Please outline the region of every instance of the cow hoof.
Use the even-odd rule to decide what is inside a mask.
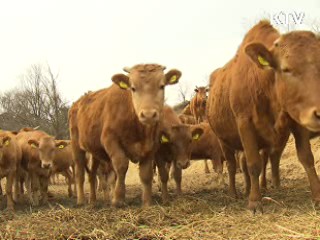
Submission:
[[[263,209],[261,201],[250,201],[249,199],[248,208],[248,209],[252,211],[254,215],[257,211],[261,211],[259,212],[263,213]]]

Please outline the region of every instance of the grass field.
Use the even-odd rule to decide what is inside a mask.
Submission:
[[[254,215],[246,209],[247,200],[244,196],[236,200],[229,197],[227,191],[227,186],[218,186],[216,177],[213,173],[204,175],[204,166],[202,161],[194,162],[183,174],[183,194],[179,196],[174,195],[174,183],[170,181],[171,202],[166,206],[161,205],[161,196],[155,183],[153,191],[154,206],[144,209],[140,207],[140,187],[136,165],[130,165],[127,177],[127,207],[120,209],[111,208],[102,198],[102,192],[98,196],[98,205],[94,210],[87,206],[79,208],[75,206],[75,198],[68,199],[67,194],[67,187],[60,176],[60,185],[50,186],[50,191],[54,193],[54,198],[50,199],[49,205],[36,208],[30,207],[26,202],[17,206],[14,214],[2,211],[5,207],[5,201],[1,202],[0,221],[0,239],[248,239],[320,239],[320,216],[314,207],[310,197],[310,190],[306,175],[297,159],[293,142],[290,140],[281,160],[281,188],[276,190],[269,187],[263,196],[268,197],[264,201],[264,214],[258,214]],[[313,140],[312,145],[315,155],[318,172],[320,171],[319,153],[320,147],[320,140]],[[240,193],[243,192],[242,174],[237,174],[237,187]],[[88,193],[88,185],[85,189]]]

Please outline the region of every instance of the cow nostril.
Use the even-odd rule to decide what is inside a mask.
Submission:
[[[141,112],[140,115],[141,118],[145,118],[145,116],[143,112]]]
[[[316,117],[319,121],[320,119],[320,111],[315,111],[314,113],[315,119]]]
[[[156,118],[157,116],[157,112],[155,110],[152,116],[152,118]]]

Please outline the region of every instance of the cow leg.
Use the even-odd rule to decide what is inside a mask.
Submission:
[[[72,182],[74,186],[74,192],[77,196],[76,182],[75,171],[75,167],[73,166],[75,165],[71,166],[72,172]]]
[[[85,166],[86,162],[86,158],[85,153],[84,151],[80,149],[78,145],[72,141],[71,144],[72,144],[73,158],[75,166],[75,181],[77,197],[77,205],[85,205],[84,184]]]
[[[181,194],[182,190],[181,190],[182,174],[182,169],[177,167],[176,162],[173,162],[172,170],[172,174],[176,184],[176,192],[179,196]]]
[[[218,182],[219,186],[223,186],[224,184],[223,167],[223,160],[224,160],[222,156],[218,157],[217,156],[214,160],[213,158],[210,160],[212,164],[214,172],[218,175]]]
[[[152,202],[152,190],[153,170],[153,159],[147,158],[148,159],[144,159],[144,161],[139,162],[139,172],[140,178],[142,185],[142,202],[144,207],[150,206]]]
[[[281,156],[284,148],[280,149],[282,150],[274,150],[270,155],[270,159],[272,174],[272,186],[276,188],[280,188],[280,175],[279,168]]]
[[[296,125],[292,130],[295,139],[295,143],[299,161],[300,161],[304,168],[307,174],[309,181],[311,189],[312,197],[316,204],[320,204],[320,183],[316,170],[315,171],[314,158],[311,149],[308,130]]]
[[[161,184],[162,202],[165,204],[169,202],[169,198],[168,189],[167,185],[169,177],[169,173],[166,168],[166,164],[164,161],[158,160],[157,159],[156,163],[159,172],[158,177],[158,183]]]
[[[210,173],[209,167],[208,166],[207,159],[204,160],[204,164],[205,166],[204,171],[206,174]]]
[[[90,172],[89,171],[89,176],[90,192],[90,196],[89,200],[90,204],[94,206],[96,202],[96,192],[97,180],[96,182],[97,170],[98,168],[100,163],[98,159],[96,159],[93,155],[92,157],[92,168]]]
[[[237,198],[236,186],[235,185],[236,167],[236,162],[234,154],[235,153],[234,150],[231,149],[221,141],[219,139],[220,146],[224,156],[227,162],[227,167],[229,175],[229,193],[232,197]]]
[[[72,174],[70,170],[68,169],[60,173],[67,179],[68,189],[68,197],[72,198],[71,197],[73,196],[72,187]]]
[[[6,177],[6,188],[7,204],[7,209],[13,211],[14,209],[14,204],[12,192],[14,179],[15,178],[15,174],[14,172],[10,172]]]
[[[19,182],[20,172],[21,171],[17,170],[14,177],[13,188],[13,199],[16,203],[19,202],[20,198],[20,191]]]
[[[49,175],[49,177],[41,176],[40,179],[40,188],[42,204],[47,204],[48,202],[48,188],[50,177]]]
[[[265,189],[266,191],[267,187],[266,171],[269,155],[269,151],[265,149],[260,152],[261,156],[262,164],[262,169],[260,179],[260,183],[261,189]]]
[[[244,177],[245,193],[246,196],[249,196],[251,185],[250,178],[248,170],[246,161],[246,157],[244,156],[244,152],[243,155],[239,157],[239,160],[241,167],[242,172]]]
[[[39,206],[40,187],[39,177],[36,173],[32,171],[30,174],[30,201],[31,205],[35,206]]]
[[[259,177],[261,172],[262,166],[261,158],[259,152],[257,144],[256,137],[254,133],[254,127],[251,122],[245,119],[241,119],[238,123],[238,127],[241,140],[245,153],[247,161],[247,166],[251,182],[251,187],[249,196],[248,207],[250,209],[254,212],[258,209],[262,211],[262,207],[261,202],[262,198],[260,190],[259,181]]]

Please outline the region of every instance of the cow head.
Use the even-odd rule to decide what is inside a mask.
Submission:
[[[196,96],[197,100],[201,106],[205,107],[207,99],[207,92],[210,90],[206,87],[197,87],[197,85],[194,91],[196,92]]]
[[[165,74],[164,73],[165,67],[160,65],[152,64],[140,64],[142,65],[137,65],[131,68],[127,68],[123,69],[129,74],[127,75],[121,74],[117,74],[112,77],[112,81],[116,84],[122,89],[126,90],[131,91],[132,97],[132,101],[134,109],[138,117],[140,122],[144,124],[153,124],[159,121],[159,117],[163,107],[164,103],[164,90],[166,85],[176,84],[181,76],[181,72],[177,70],[171,70]]]
[[[203,133],[203,129],[201,128],[189,125],[179,124],[180,125],[175,125],[162,131],[160,136],[160,140],[161,144],[166,145],[170,145],[170,147],[173,152],[173,154],[176,158],[176,162],[178,167],[183,169],[187,168],[190,164],[191,151],[191,147],[192,141],[196,141],[200,139],[200,138]]]
[[[0,141],[0,162],[2,162],[3,156],[4,151],[10,146],[11,142],[11,137],[7,135],[3,132],[2,134],[1,132]]]
[[[320,41],[314,33],[306,31],[294,31],[281,36],[278,40],[276,40],[271,48],[267,49],[263,44],[257,43],[252,43],[246,46],[245,51],[249,56],[260,68],[273,70],[275,73],[275,80],[277,95],[281,104],[285,111],[287,111],[291,118],[304,127],[311,131],[320,131]]]
[[[41,140],[31,139],[28,142],[32,149],[34,149],[38,150],[39,156],[41,163],[41,167],[45,167],[46,168],[51,167],[54,159],[55,153],[56,147],[57,149],[56,143],[53,137],[47,136],[49,137],[43,137],[39,139]]]

